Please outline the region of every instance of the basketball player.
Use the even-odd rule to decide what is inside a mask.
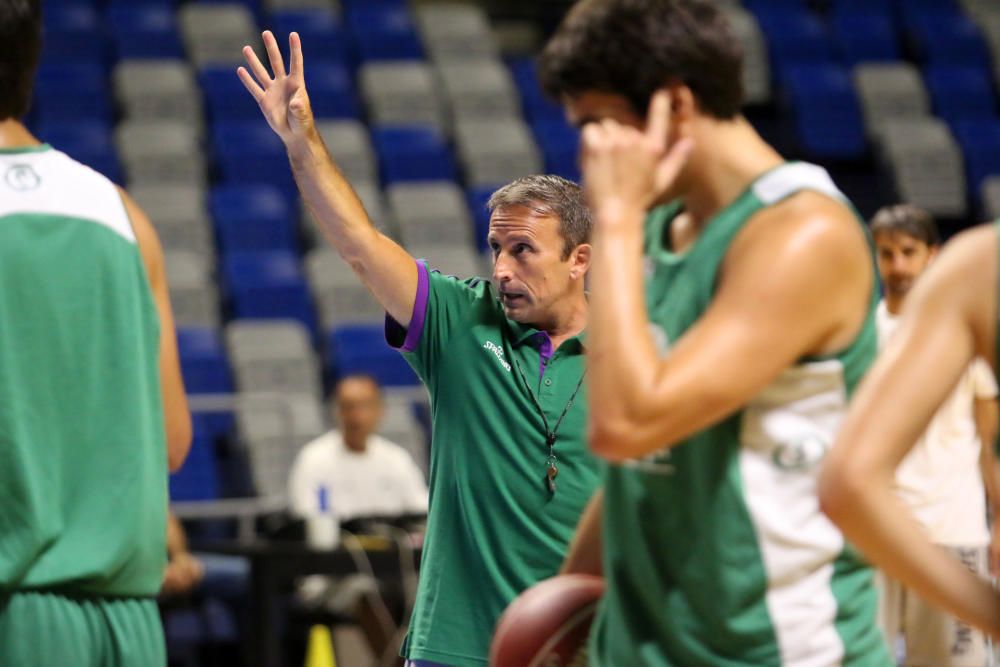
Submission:
[[[896,471],[896,490],[933,542],[948,550],[981,576],[988,576],[991,539],[984,500],[989,499],[992,516],[997,516],[999,484],[992,445],[996,438],[997,386],[989,366],[979,358],[969,367],[920,440]],[[891,579],[877,575],[880,592],[879,622],[892,648],[901,634],[905,644],[906,666],[983,667],[988,664],[986,639],[982,633],[935,609]],[[897,329],[900,313],[914,284],[938,251],[939,235],[931,215],[915,206],[901,204],[880,209],[870,224],[886,298],[878,306],[877,319],[880,348],[884,347]]]
[[[501,612],[521,590],[556,573],[580,514],[598,483],[597,461],[588,453],[585,440],[583,330],[588,316],[583,280],[589,267],[591,219],[579,186],[554,176],[528,176],[503,187],[492,196],[489,241],[494,257],[493,283],[476,279],[464,281],[432,271],[374,228],[358,198],[334,164],[316,130],[303,77],[303,57],[298,34],[290,35],[291,66],[287,74],[273,34],[264,32],[273,78],[248,46],[244,51],[249,67],[238,74],[285,145],[299,189],[329,242],[353,268],[387,312],[387,339],[404,354],[429,389],[432,403],[433,439],[431,450],[429,517],[416,604],[403,653],[415,665],[485,666],[491,635]]]
[[[585,188],[595,219],[589,350],[591,447],[609,462],[604,485],[603,570],[608,585],[590,641],[591,666],[882,666],[891,664],[875,622],[876,598],[870,572],[820,510],[816,490],[819,468],[856,384],[874,357],[877,281],[871,248],[863,222],[824,170],[811,164],[785,162],[742,117],[741,53],[721,13],[709,0],[583,0],[571,10],[543,52],[539,69],[546,91],[562,100],[572,121],[583,128],[581,156]],[[576,548],[590,548],[598,542],[596,521],[582,525]]]
[[[41,36],[40,0],[0,0],[0,662],[4,667],[77,666],[150,667],[167,663],[156,601],[166,562],[167,468],[179,468],[189,448],[191,426],[180,374],[161,249],[149,221],[128,196],[105,178],[37,139],[18,121],[28,107]]]
[[[995,368],[997,358],[998,242],[997,224],[965,231],[948,244],[908,296],[897,331],[858,392],[827,461],[821,482],[821,498],[825,511],[860,549],[888,575],[933,605],[940,606],[995,638],[1000,636],[1000,598],[985,581],[951,553],[935,545],[896,491],[895,474],[978,357],[987,360]]]

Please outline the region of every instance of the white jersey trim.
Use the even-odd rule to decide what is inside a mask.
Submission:
[[[819,509],[817,485],[819,470],[845,412],[847,402],[843,366],[837,359],[803,363],[788,369],[749,403],[742,416],[740,466],[745,503],[756,533],[767,578],[766,603],[781,655],[781,664],[787,667],[826,667],[842,662],[845,649],[836,625],[838,604],[832,590],[833,564],[845,545],[841,534]]]
[[[804,190],[814,190],[844,203],[848,202],[847,198],[836,186],[826,170],[816,165],[802,162],[793,162],[778,167],[763,176],[755,182],[752,188],[754,195],[765,205],[771,205],[797,192]]]
[[[0,154],[0,217],[18,214],[40,214],[86,220],[108,228],[129,242],[136,243],[136,238],[118,188],[104,176],[55,149],[33,152]],[[9,175],[16,173],[22,175],[17,181]]]

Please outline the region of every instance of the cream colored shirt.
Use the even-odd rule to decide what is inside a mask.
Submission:
[[[979,464],[980,444],[974,419],[974,402],[978,399],[997,398],[997,384],[989,365],[982,359],[976,359],[962,376],[951,394],[935,415],[921,439],[901,463],[896,474],[897,492],[915,514],[935,543],[951,546],[979,546],[989,543],[989,533],[986,519],[985,492]],[[884,301],[878,306],[877,323],[880,350],[897,329],[898,318],[889,313]],[[907,409],[904,404],[897,409]]]
[[[289,494],[293,513],[299,516],[307,516],[317,511],[320,486],[326,488],[332,510],[341,521],[362,517],[381,516],[388,517],[409,514],[427,513],[428,491],[423,475],[408,452],[401,447],[377,435],[370,435],[365,452],[359,453],[347,448],[339,432],[333,430],[306,444],[297,456],[290,473]]]

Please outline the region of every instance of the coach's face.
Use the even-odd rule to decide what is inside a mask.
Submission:
[[[512,206],[495,210],[491,216],[488,240],[494,262],[493,281],[498,290],[506,315],[517,322],[542,326],[550,320],[553,307],[562,299],[569,296],[586,272],[589,246],[583,243],[565,255],[565,240],[560,231],[560,222],[558,218],[526,206]]]

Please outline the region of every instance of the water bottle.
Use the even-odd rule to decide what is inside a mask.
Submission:
[[[315,511],[311,513],[307,520],[307,543],[310,548],[320,550],[331,550],[337,548],[339,543],[340,531],[339,519],[333,509],[328,488],[324,485],[320,485],[316,492],[316,504]]]

